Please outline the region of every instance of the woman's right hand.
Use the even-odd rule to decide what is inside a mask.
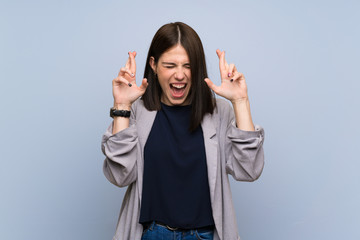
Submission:
[[[118,109],[126,110],[130,110],[132,103],[141,96],[143,95],[148,85],[146,77],[142,80],[142,84],[138,87],[136,84],[136,63],[135,59],[136,53],[135,51],[133,52],[129,52],[129,57],[126,63],[125,67],[122,67],[117,77],[112,81],[114,102],[114,107]]]

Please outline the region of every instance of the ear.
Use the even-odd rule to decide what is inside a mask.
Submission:
[[[149,64],[155,73],[156,74],[157,73],[156,70],[156,65],[154,57],[151,56],[149,62]]]

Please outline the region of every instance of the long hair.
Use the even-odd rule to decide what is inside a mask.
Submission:
[[[216,105],[216,103],[213,91],[208,87],[204,79],[208,77],[207,72],[204,50],[200,39],[196,32],[189,26],[181,22],[177,22],[164,25],[157,31],[151,43],[145,65],[144,78],[147,78],[149,84],[142,98],[145,108],[150,111],[159,110],[161,109],[161,100],[162,90],[154,71],[153,70],[150,65],[150,58],[153,57],[156,65],[161,55],[172,47],[180,44],[186,51],[190,60],[191,80],[191,88],[187,98],[192,106],[191,120],[190,125],[190,131],[195,130],[200,125],[203,118],[206,113],[212,114]]]

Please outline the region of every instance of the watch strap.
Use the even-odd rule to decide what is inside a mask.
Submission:
[[[122,117],[129,118],[130,116],[130,114],[131,112],[127,110],[120,110],[113,108],[111,108],[110,111],[110,117],[114,118],[115,117]]]

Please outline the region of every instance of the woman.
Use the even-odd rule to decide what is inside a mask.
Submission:
[[[244,75],[238,71],[233,64],[228,64],[225,59],[225,52],[217,50],[222,85],[217,86],[208,78],[203,48],[200,39],[194,30],[184,23],[178,22],[164,25],[157,32],[152,41],[147,58],[144,77],[140,86],[136,86],[136,52],[130,52],[127,62],[113,81],[114,106],[110,111],[114,120],[104,135],[102,141],[102,150],[106,156],[103,169],[108,180],[119,187],[128,187],[121,208],[116,233],[113,240],[146,239],[197,239],[232,240],[239,239],[229,183],[227,174],[240,181],[254,181],[261,175],[264,162],[262,145],[265,133],[261,127],[253,125]],[[225,100],[215,99],[213,92],[229,100],[232,106]]]

